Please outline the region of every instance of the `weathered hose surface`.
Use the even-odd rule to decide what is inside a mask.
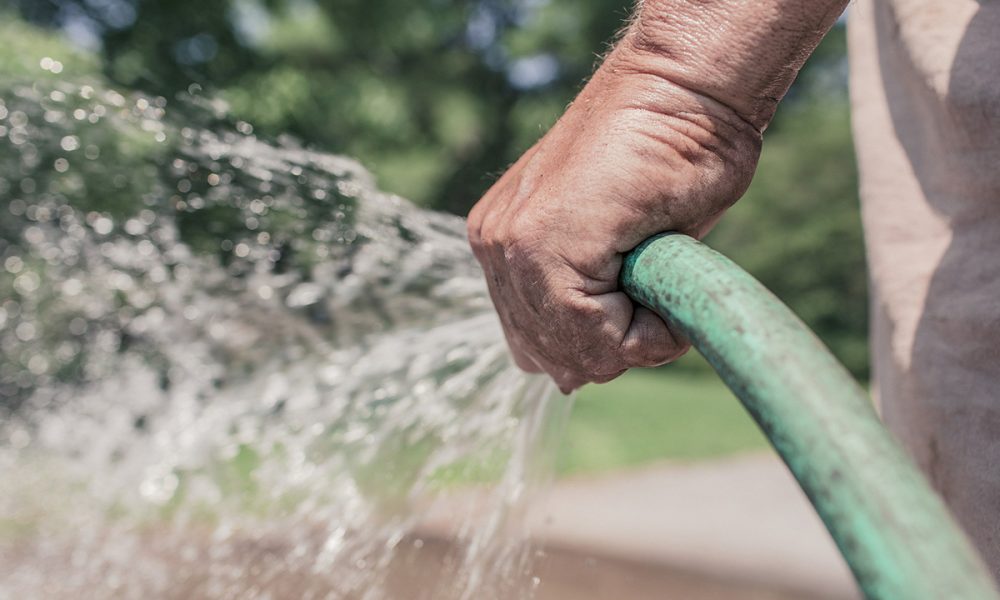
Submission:
[[[646,241],[627,256],[622,273],[622,287],[636,301],[661,314],[703,354],[752,415],[800,483],[835,540],[867,598],[889,600],[1000,599],[991,576],[940,500],[915,466],[883,428],[865,392],[817,338],[781,301],[734,263],[694,239],[680,234],[665,234]]]

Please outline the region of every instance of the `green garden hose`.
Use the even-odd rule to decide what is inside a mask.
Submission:
[[[827,526],[867,598],[889,600],[1000,599],[991,576],[941,501],[909,458],[885,431],[864,391],[815,336],[782,302],[733,262],[694,239],[680,234],[665,234],[646,241],[627,256],[622,273],[622,287],[637,302],[657,312],[691,341],[739,398],[791,470]]]

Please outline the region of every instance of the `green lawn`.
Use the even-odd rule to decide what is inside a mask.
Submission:
[[[606,471],[663,459],[694,460],[768,448],[767,442],[740,404],[713,372],[696,364],[701,358],[690,356],[684,366],[645,370],[633,370],[609,384],[586,386],[578,395],[561,445],[557,463],[560,474]]]

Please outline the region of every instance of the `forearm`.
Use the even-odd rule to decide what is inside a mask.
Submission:
[[[730,108],[756,128],[763,129],[771,119],[777,106],[804,63],[846,7],[848,0],[641,0],[633,22],[604,67],[618,71],[632,70],[664,79]]]

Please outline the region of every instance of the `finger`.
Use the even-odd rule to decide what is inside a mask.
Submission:
[[[538,366],[536,362],[526,353],[516,348],[511,347],[511,355],[516,365],[524,372],[536,374],[544,372],[542,368]]]
[[[520,335],[516,333],[517,329],[513,318],[508,309],[508,304],[503,297],[501,289],[504,289],[503,281],[504,275],[490,269],[490,263],[486,262],[484,266],[485,275],[488,291],[501,323],[504,336],[512,359],[517,367],[526,372],[533,373],[539,373],[544,371],[525,349],[525,345]]]
[[[518,192],[518,188],[525,184],[520,176],[523,165],[530,161],[537,150],[537,145],[529,149],[494,182],[484,196],[478,201],[469,214],[468,221],[469,237],[474,246],[481,244],[480,234],[487,220],[503,222],[504,216],[513,205],[517,199],[525,195]]]
[[[644,307],[636,306],[633,311],[632,319],[627,332],[621,344],[622,356],[628,365],[639,367],[650,367],[662,365],[674,361],[685,353],[691,347],[686,341],[672,333],[664,321],[654,312]]]
[[[526,345],[520,335],[516,333],[516,324],[512,321],[512,317],[506,309],[506,305],[497,301],[498,294],[492,281],[488,285],[489,290],[500,319],[504,335],[511,357],[518,368],[529,373],[540,373],[544,371],[537,360],[533,358],[531,353],[526,349]]]
[[[592,383],[600,384],[607,383],[619,377],[628,371],[626,370],[622,370],[613,374],[603,375],[598,376],[593,379]]]
[[[552,362],[541,356],[530,357],[536,365],[544,372],[549,375],[563,394],[568,395],[581,387],[591,380],[585,376],[576,369],[565,367]]]
[[[588,380],[578,376],[569,371],[565,371],[560,376],[553,376],[553,378],[561,392],[565,395],[569,395],[587,383],[588,383]]]
[[[540,373],[544,372],[543,368],[532,357],[530,353],[524,349],[523,345],[516,334],[509,334],[504,326],[504,332],[512,358],[517,366],[522,370],[529,373]]]
[[[634,304],[628,296],[620,292],[612,292],[597,295],[587,296],[580,301],[579,308],[587,315],[588,325],[584,331],[587,337],[582,343],[573,348],[577,353],[573,358],[587,380],[596,382],[609,380],[633,365],[627,361],[621,349],[622,341],[626,338],[632,319]]]

